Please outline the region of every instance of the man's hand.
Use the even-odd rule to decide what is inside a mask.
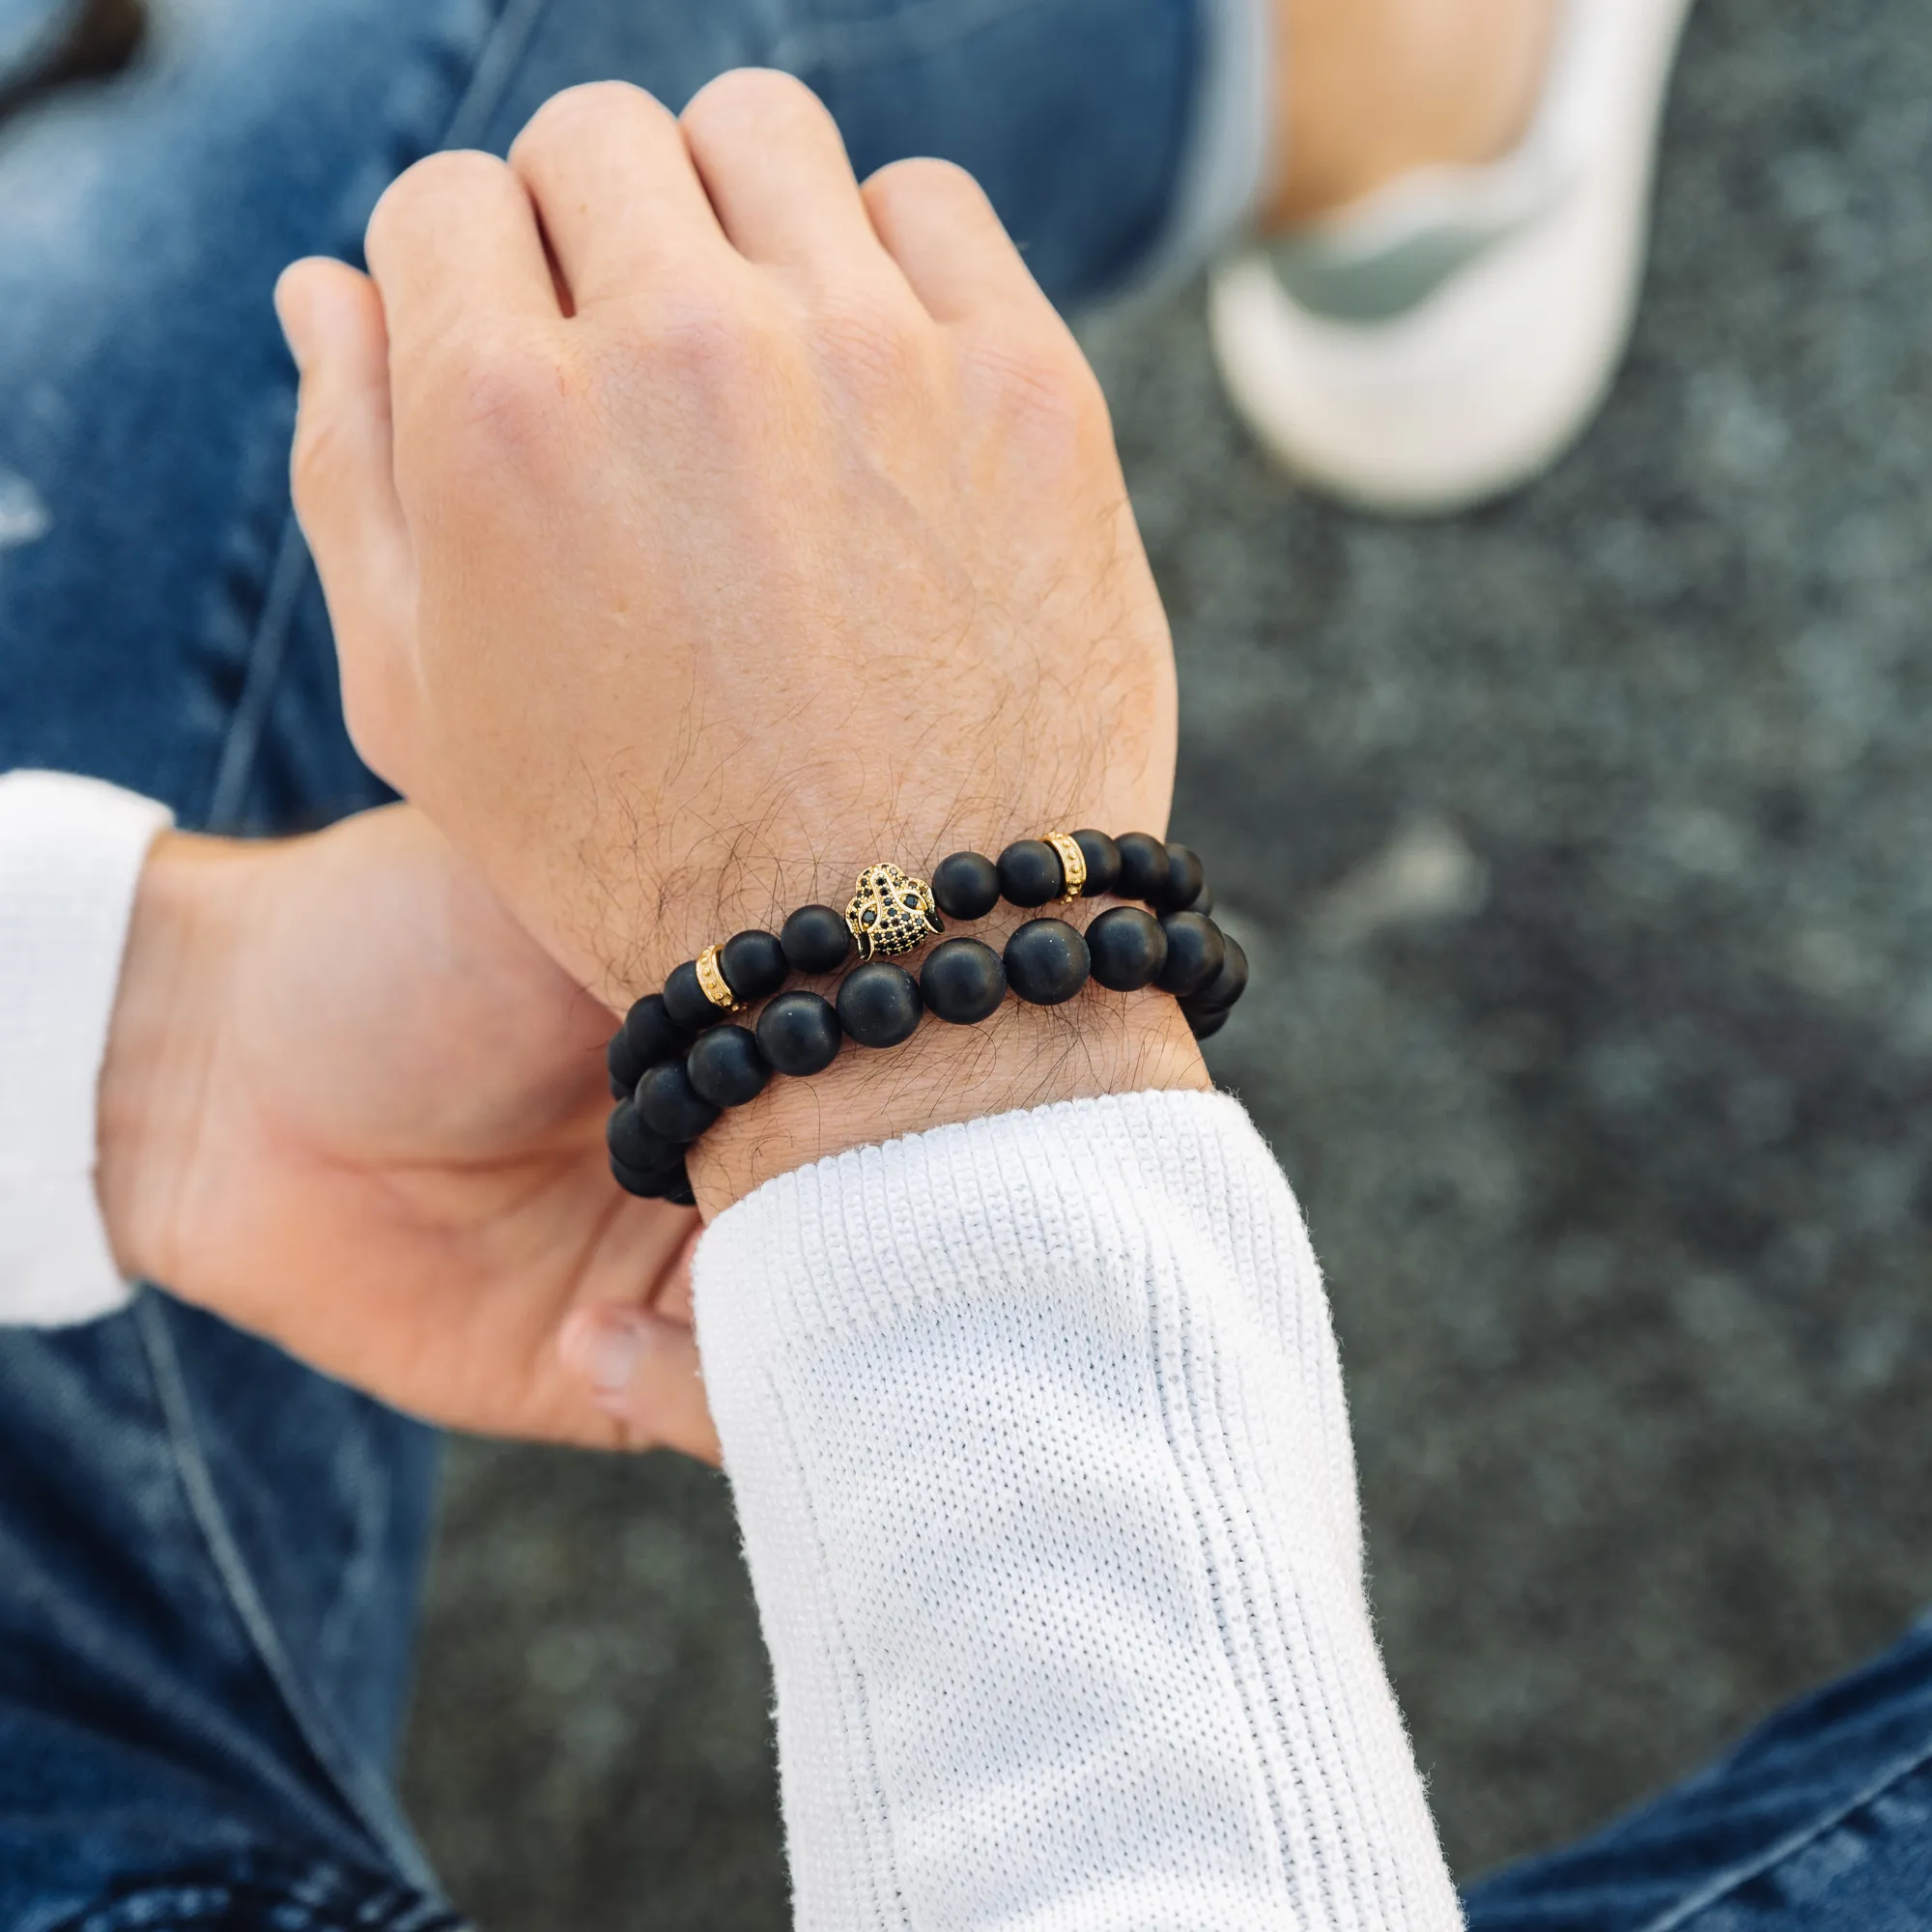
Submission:
[[[1077,825],[1163,831],[1172,788],[1177,705],[1169,632],[1131,514],[1097,382],[973,181],[946,163],[910,160],[857,185],[830,116],[795,80],[745,71],[713,82],[678,119],[635,88],[582,87],[551,100],[502,161],[452,153],[417,164],[384,196],[367,236],[374,285],[338,263],[297,264],[279,298],[303,377],[295,491],[338,630],[348,721],[364,756],[471,856],[526,926],[608,1004],[620,1008],[707,943],[815,898],[843,903],[861,867],[884,857],[924,869],[949,851]],[[1071,1009],[1009,1009],[970,1038],[935,1024],[889,1056],[847,1052],[825,1077],[777,1088],[704,1138],[692,1162],[699,1202],[712,1212],[771,1173],[842,1147],[1019,1104],[1206,1078],[1172,1001],[1091,992]]]
[[[466,1429],[606,1446],[668,1445],[717,1460],[690,1327],[688,1264],[696,1214],[624,1197],[611,1182],[603,1150],[609,1017],[515,924],[477,875],[417,812],[401,807],[353,819],[320,836],[269,846],[164,837],[142,878],[101,1087],[100,1196],[119,1263],[285,1346],[307,1361],[431,1420]]]

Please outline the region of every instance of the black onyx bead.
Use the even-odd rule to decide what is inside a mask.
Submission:
[[[682,1049],[683,1041],[679,1030],[670,1017],[662,995],[650,994],[635,1003],[624,1019],[622,1031],[639,1065],[639,1074]]]
[[[955,938],[939,945],[924,963],[920,976],[921,994],[927,1009],[939,1019],[954,1024],[974,1024],[990,1016],[1002,1003],[1007,991],[1007,979],[1000,957],[990,947],[971,938]]]
[[[1117,891],[1123,896],[1156,904],[1167,888],[1170,864],[1167,848],[1161,841],[1145,833],[1130,833],[1119,838],[1118,845],[1122,863]]]
[[[1159,922],[1139,907],[1122,906],[1109,909],[1090,924],[1086,936],[1091,957],[1092,978],[1102,986],[1114,991],[1128,992],[1149,986],[1158,979],[1167,959],[1167,939]]]
[[[613,1110],[607,1124],[607,1147],[612,1161],[634,1172],[658,1172],[682,1162],[682,1146],[653,1131],[639,1115],[636,1106],[628,1099]]]
[[[1205,868],[1197,854],[1184,845],[1171,842],[1168,846],[1168,876],[1162,899],[1162,909],[1167,911],[1199,910],[1198,902],[1207,886]]]
[[[1022,908],[1039,907],[1059,897],[1065,892],[1065,871],[1061,859],[1052,846],[1039,839],[1020,839],[1010,844],[1001,853],[997,867],[1001,892],[1008,901]]]
[[[841,914],[830,906],[814,904],[800,908],[788,917],[780,934],[781,951],[794,971],[820,978],[836,971],[844,962],[852,947],[852,936]]]
[[[630,1168],[613,1156],[610,1164],[614,1179],[628,1193],[640,1198],[665,1200],[680,1206],[695,1206],[686,1169],[681,1160],[674,1166],[662,1170],[638,1170]]]
[[[830,1003],[818,994],[796,990],[777,997],[760,1013],[755,1030],[756,1042],[765,1061],[777,1071],[794,1077],[809,1077],[827,1068],[838,1055],[842,1036],[838,1017]]]
[[[737,933],[722,947],[718,964],[728,986],[740,1001],[753,1003],[781,990],[791,971],[780,938],[767,931],[754,929]]]
[[[862,1046],[880,1049],[897,1045],[912,1035],[919,1023],[923,1007],[918,984],[903,969],[883,961],[872,961],[857,968],[840,982],[838,997],[838,1017],[845,1032]]]
[[[943,915],[964,922],[984,918],[999,902],[1002,887],[1000,871],[989,859],[977,852],[960,851],[943,860],[932,874],[931,885],[936,904]]]
[[[719,1021],[724,1016],[724,1009],[713,1004],[699,982],[695,962],[687,961],[676,967],[666,981],[662,996],[667,1014],[674,1025],[685,1034],[695,1033]]]
[[[668,1205],[683,1208],[694,1208],[696,1204],[695,1192],[686,1175],[681,1184],[664,1196]]]
[[[1087,864],[1087,878],[1082,890],[1082,896],[1099,896],[1113,892],[1119,884],[1122,864],[1120,846],[1112,837],[1102,832],[1087,828],[1070,835],[1082,852]]]
[[[1189,1008],[1183,1008],[1190,1030],[1197,1041],[1204,1041],[1213,1037],[1225,1026],[1230,1016],[1229,1011],[1198,1012],[1193,1010]]]
[[[1188,1005],[1204,1011],[1227,1012],[1238,1002],[1247,988],[1249,978],[1249,964],[1243,950],[1234,938],[1224,932],[1222,936],[1224,952],[1223,963],[1218,973],[1190,998]]]
[[[627,1100],[633,1095],[638,1081],[650,1064],[638,1056],[621,1027],[612,1037],[607,1049],[607,1067],[611,1097],[615,1100]]]
[[[1003,958],[1009,983],[1021,1000],[1039,1006],[1059,1005],[1076,996],[1091,975],[1091,958],[1087,942],[1076,928],[1056,919],[1037,919],[1021,925],[1008,941]]]
[[[692,1046],[685,1064],[691,1084],[701,1098],[723,1109],[745,1105],[760,1094],[770,1078],[771,1069],[761,1054],[753,1034],[743,1026],[727,1025],[705,1032]]]
[[[1167,959],[1156,983],[1165,991],[1184,1000],[1198,992],[1220,972],[1226,955],[1223,935],[1213,923],[1196,912],[1176,912],[1161,919],[1160,923],[1168,944]]]
[[[697,1093],[682,1061],[669,1061],[648,1071],[639,1085],[636,1106],[645,1125],[671,1142],[685,1145],[699,1138],[718,1120],[720,1109]]]

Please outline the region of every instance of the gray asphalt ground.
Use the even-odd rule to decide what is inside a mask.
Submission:
[[[1400,528],[1326,508],[1269,473],[1217,396],[1195,293],[1090,329],[1180,649],[1185,709],[1178,831],[1206,851],[1256,964],[1257,990],[1209,1056],[1271,1136],[1309,1211],[1345,1337],[1381,1634],[1460,1874],[1574,1833],[1695,1763],[1761,1711],[1885,1643],[1932,1598],[1932,766],[1926,754],[1932,590],[1932,38],[1921,0],[1703,0],[1669,120],[1653,279],[1633,356],[1603,422],[1554,475],[1505,506],[1444,526]],[[431,1594],[407,1789],[458,1897],[493,1928],[779,1928],[785,1920],[761,1658],[723,1484],[690,1468],[459,1445]]]

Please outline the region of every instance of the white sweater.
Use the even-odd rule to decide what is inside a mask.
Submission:
[[[1288,1185],[1239,1106],[1223,1096],[1160,1093],[1010,1114],[864,1150],[776,1179],[719,1217],[696,1251],[698,1338],[776,1676],[783,1799],[799,1926],[813,1932],[1207,1932],[1207,1928],[1445,1932],[1462,1922],[1371,1628],[1340,1368],[1317,1267]],[[118,1295],[93,1200],[93,1096],[139,858],[162,814],[123,793],[15,775],[0,791],[0,1321],[85,1320]]]

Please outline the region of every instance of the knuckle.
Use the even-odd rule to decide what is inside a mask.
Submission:
[[[550,152],[636,127],[640,118],[669,119],[668,111],[652,95],[631,83],[618,80],[601,80],[575,85],[553,96],[538,109],[519,134],[511,150],[512,162],[523,162]]]
[[[456,150],[437,153],[418,160],[388,185],[378,202],[367,226],[371,244],[392,230],[413,227],[453,204],[470,200],[482,193],[499,193],[507,170],[504,161],[479,152]]]
[[[562,348],[540,330],[515,321],[495,317],[470,322],[444,339],[426,360],[409,400],[408,422],[421,433],[408,440],[417,448],[446,446],[461,471],[478,441],[489,444],[497,456],[520,451],[526,456],[555,438],[559,417],[573,388],[573,371]]]
[[[704,85],[686,107],[682,118],[686,127],[701,139],[728,139],[749,134],[763,138],[831,122],[829,114],[812,91],[794,76],[777,70],[749,68],[727,71]]]
[[[749,286],[735,290],[695,279],[663,290],[632,315],[626,328],[613,339],[613,349],[626,369],[645,377],[655,388],[696,395],[726,406],[742,399],[788,362],[792,355],[791,330],[771,303],[758,298]]]
[[[1071,456],[1097,440],[1112,443],[1110,413],[1097,379],[1071,337],[1059,327],[985,332],[965,351],[968,388],[1007,433],[1046,448],[1059,447]]]
[[[982,187],[971,173],[957,163],[938,157],[917,156],[891,162],[868,178],[865,190],[869,202],[896,216],[916,216],[925,212],[944,211],[993,219],[992,206]]]
[[[318,406],[303,407],[298,413],[291,455],[291,486],[296,506],[305,519],[315,520],[342,470],[343,427],[337,418]]]

